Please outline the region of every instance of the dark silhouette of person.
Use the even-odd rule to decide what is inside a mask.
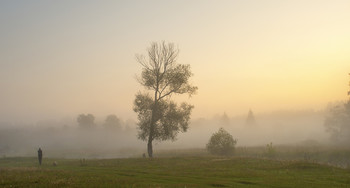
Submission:
[[[41,166],[42,160],[42,151],[40,147],[38,151],[38,157],[39,163]]]

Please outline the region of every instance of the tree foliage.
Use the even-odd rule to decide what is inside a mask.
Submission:
[[[105,128],[112,129],[121,129],[121,121],[116,115],[112,114],[110,115],[108,115],[105,120],[104,124]]]
[[[326,117],[324,122],[325,128],[326,126],[326,131],[330,133],[331,137],[332,140],[338,142],[344,142],[348,143],[350,140],[350,100],[346,103],[330,104],[327,109],[326,113]]]
[[[161,141],[166,140],[175,140],[178,133],[187,131],[191,112],[193,106],[186,103],[178,104],[171,100],[171,96],[175,94],[187,94],[191,96],[196,93],[197,87],[191,85],[189,79],[193,75],[190,69],[190,65],[177,64],[177,59],[179,51],[172,43],[167,44],[164,42],[159,43],[152,43],[150,48],[148,50],[148,58],[142,55],[136,55],[137,62],[142,65],[142,71],[138,80],[141,85],[145,87],[148,92],[142,93],[140,92],[136,94],[133,110],[138,114],[138,126],[139,130],[138,134],[138,138],[148,142],[148,153],[151,158],[153,154],[152,143],[153,140],[157,140]]]
[[[154,111],[154,128],[152,138],[159,141],[169,140],[175,140],[176,136],[179,131],[184,132],[187,130],[191,112],[193,106],[185,103],[178,105],[172,101],[160,100],[157,105],[157,110]],[[134,111],[138,113],[138,117],[139,121],[138,123],[139,127],[139,139],[147,141],[151,133],[150,129],[151,129],[150,123],[152,118],[152,109],[154,109],[154,102],[150,95],[138,93],[134,102]]]
[[[232,155],[234,152],[235,146],[237,142],[237,140],[233,139],[233,136],[227,132],[227,131],[222,128],[220,128],[218,132],[214,133],[211,137],[206,147],[209,152],[216,155]]]
[[[230,124],[230,120],[227,114],[226,113],[225,111],[224,113],[221,117],[220,120],[220,124],[224,125],[225,126],[229,125]]]
[[[82,114],[80,114],[79,116],[78,114],[77,121],[80,127],[85,128],[89,128],[93,127],[95,123],[94,124],[95,117],[91,114],[86,114],[88,115]]]
[[[150,48],[148,50],[148,60],[142,55],[137,55],[136,57],[137,61],[141,64],[143,69],[141,75],[138,80],[146,89],[154,91],[154,94],[157,95],[157,100],[160,100],[172,94],[182,94],[186,93],[190,95],[190,96],[196,92],[197,87],[191,85],[189,82],[190,77],[193,75],[190,69],[190,65],[179,64],[178,65],[176,61],[178,56],[179,50],[174,48],[174,44],[171,43],[167,44],[163,41],[162,43],[152,43]]]
[[[250,109],[248,113],[248,115],[246,121],[246,125],[251,126],[255,125],[256,123],[256,121],[253,113],[251,109]]]

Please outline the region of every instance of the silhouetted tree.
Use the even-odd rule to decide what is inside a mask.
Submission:
[[[148,59],[141,55],[136,56],[137,60],[142,66],[142,71],[141,75],[138,79],[139,83],[147,89],[150,93],[137,93],[134,102],[134,106],[133,110],[138,114],[138,138],[147,142],[148,156],[153,157],[153,151],[152,144],[153,140],[163,141],[166,140],[175,140],[179,131],[184,132],[187,130],[191,112],[194,106],[184,103],[178,105],[170,99],[173,94],[189,94],[189,97],[196,92],[197,88],[189,83],[189,79],[193,75],[190,69],[190,65],[177,64],[176,60],[178,56],[179,50],[175,48],[173,43],[166,44],[164,41],[160,43],[152,43],[150,48],[148,50]]]
[[[227,131],[222,128],[220,128],[218,132],[214,133],[211,137],[206,147],[209,152],[216,155],[232,155],[234,152],[235,146],[237,142],[237,140],[233,139],[233,136],[227,132]]]
[[[116,115],[112,114],[110,115],[108,115],[105,120],[104,125],[106,128],[113,129],[121,129],[121,121]]]
[[[256,124],[256,121],[253,113],[251,109],[250,109],[248,113],[248,115],[246,121],[246,125],[251,126]]]
[[[326,112],[326,117],[324,123],[327,132],[329,132],[333,141],[346,141],[346,142],[350,141],[350,100],[346,103],[341,103],[337,104],[329,105]]]
[[[80,127],[85,128],[90,128],[94,126],[94,122],[95,118],[92,114],[86,114],[88,115],[82,114],[80,114],[79,116],[78,114],[77,121]]]
[[[225,111],[222,117],[221,116],[220,123],[223,125],[229,125],[230,124],[230,120]]]

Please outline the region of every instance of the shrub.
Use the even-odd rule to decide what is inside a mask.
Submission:
[[[222,128],[220,128],[218,132],[214,133],[211,137],[207,145],[206,146],[207,150],[212,154],[219,155],[232,155],[234,152],[235,146],[237,142],[237,140],[233,139],[232,135]]]

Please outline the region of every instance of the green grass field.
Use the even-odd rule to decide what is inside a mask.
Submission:
[[[312,163],[297,161],[282,161],[251,158],[241,158],[237,157],[229,158],[203,157],[178,157],[174,158],[157,158],[151,159],[145,158],[109,159],[89,159],[83,164],[77,159],[44,159],[43,165],[39,167],[36,158],[4,158],[0,159],[0,187],[328,187],[350,187],[350,170]],[[57,166],[52,165],[54,161],[57,161]]]

